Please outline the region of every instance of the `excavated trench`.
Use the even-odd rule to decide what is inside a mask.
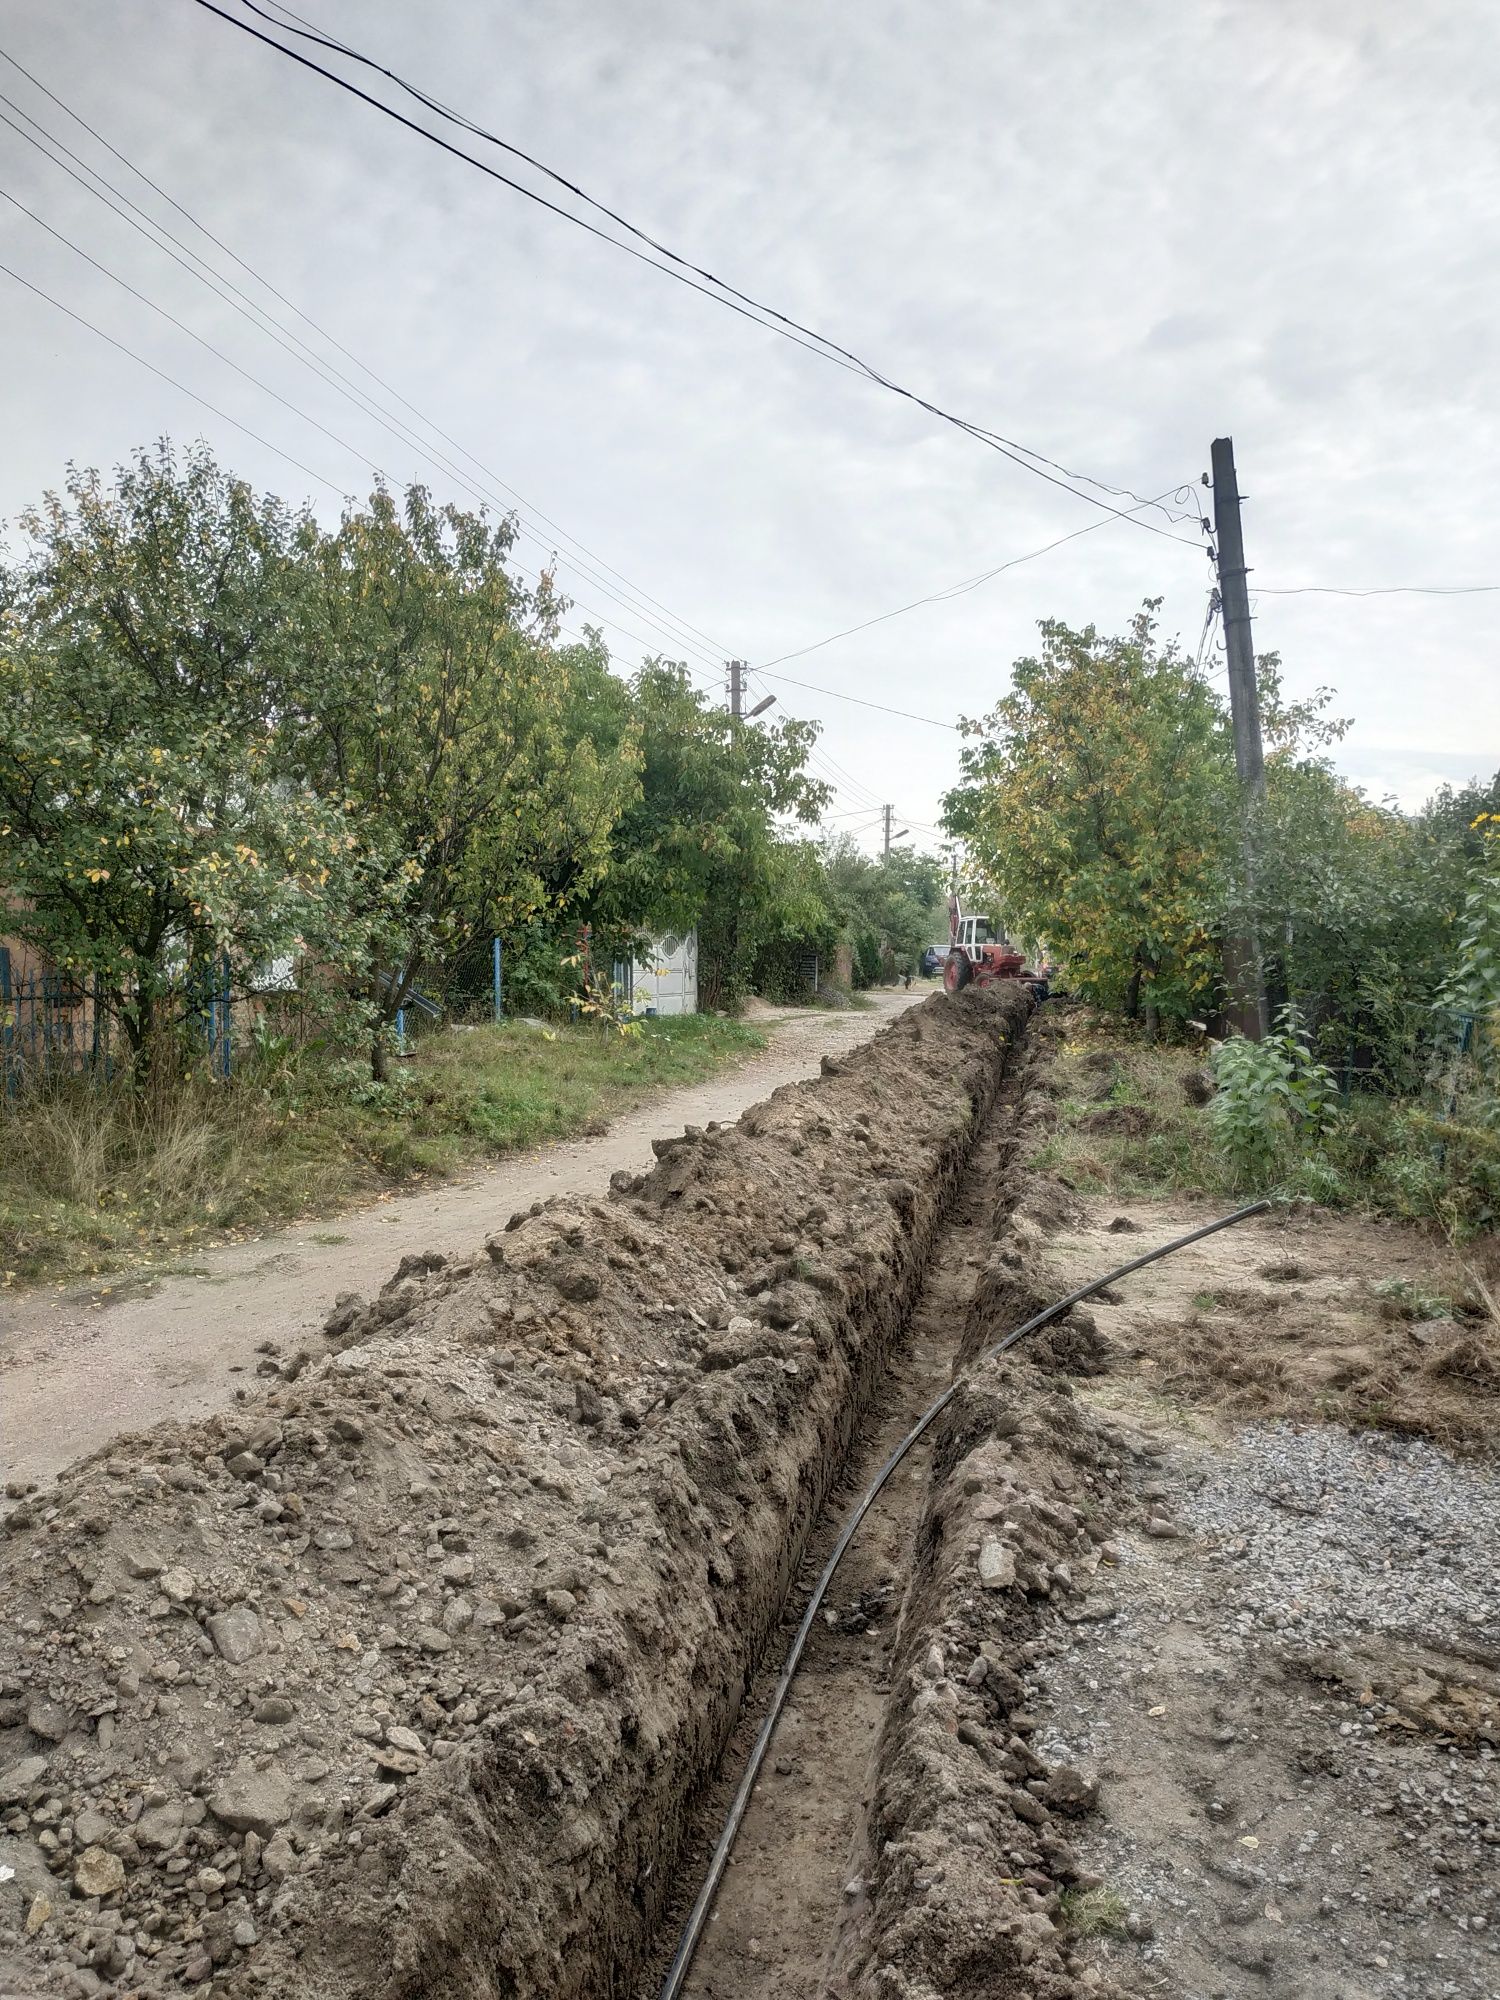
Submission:
[[[866,1517],[824,1605],[742,1824],[727,1874],[682,1991],[687,2000],[813,2000],[830,1989],[842,1929],[867,1896],[861,1858],[875,1778],[875,1754],[889,1701],[918,1537],[932,1478],[931,1448],[925,1441],[910,1453]],[[1023,1053],[1011,1066],[985,1118],[934,1241],[911,1311],[859,1420],[822,1512],[806,1538],[802,1566],[720,1769],[697,1803],[657,1939],[635,1991],[645,2000],[658,1992],[808,1597],[854,1501],[924,1409],[948,1386],[964,1344],[978,1288],[1006,1211],[1027,1067]]]
[[[0,1645],[0,1988],[74,1996],[134,1992],[336,2000],[614,2000],[647,1987],[694,1876],[718,1770],[731,1771],[761,1663],[776,1660],[796,1576],[840,1512],[837,1495],[950,1370],[993,1219],[1019,1076],[1005,1077],[1030,1006],[1019,990],[928,1001],[811,1084],[786,1087],[737,1123],[659,1144],[657,1168],[601,1201],[535,1203],[465,1263],[409,1256],[377,1300],[342,1303],[322,1351],[292,1358],[264,1396],[229,1417],[159,1429],[99,1455],[11,1509],[0,1544],[0,1586],[13,1613]],[[802,1993],[846,1910],[844,1859],[859,1835],[863,1778],[925,1474],[913,1465],[869,1528],[808,1667],[762,1811],[802,1829],[759,1886],[732,1875],[696,1991]],[[779,1980],[762,1951],[804,1903],[809,1916]],[[757,1817],[747,1852],[775,1845]]]

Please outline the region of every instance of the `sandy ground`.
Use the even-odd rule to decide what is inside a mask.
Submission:
[[[319,1327],[339,1293],[376,1291],[407,1251],[467,1252],[518,1209],[538,1199],[580,1190],[604,1190],[615,1170],[639,1172],[652,1165],[650,1140],[686,1125],[732,1120],[780,1085],[816,1074],[823,1055],[843,1053],[876,1033],[897,1013],[932,989],[877,993],[875,1011],[778,1013],[763,1018],[775,1030],[769,1048],[726,1075],[670,1093],[617,1120],[603,1136],[564,1142],[503,1161],[463,1181],[378,1203],[330,1221],[311,1220],[271,1235],[192,1253],[192,1273],[124,1282],[107,1294],[97,1287],[23,1294],[0,1304],[0,1480],[40,1481],[119,1436],[165,1419],[198,1417],[223,1408],[253,1375],[261,1342],[289,1351]]]

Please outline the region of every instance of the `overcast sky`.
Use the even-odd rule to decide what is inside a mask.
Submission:
[[[1486,0],[553,0],[546,8],[477,5],[477,0],[297,0],[308,16],[580,183],[694,261],[869,358],[888,376],[1078,472],[1150,498],[1205,470],[1215,434],[1233,433],[1243,494],[1251,581],[1263,586],[1500,583],[1500,13]],[[644,620],[642,591],[698,633],[688,663],[720,684],[728,652],[762,664],[1097,521],[1103,525],[943,605],[928,606],[783,665],[821,687],[948,721],[987,710],[1046,615],[1121,629],[1144,596],[1161,596],[1167,630],[1196,646],[1204,618],[1209,565],[1199,548],[1176,546],[1029,475],[969,438],[639,265],[435,149],[186,0],[0,0],[0,45],[307,314],[547,517],[629,580],[638,608],[626,610],[568,564],[566,547],[540,522],[517,550],[532,569],[562,545],[575,622],[602,622],[618,665],[658,648],[682,654]],[[348,450],[208,355],[7,204],[0,204],[0,259],[329,482],[323,485],[0,275],[6,370],[0,513],[9,519],[72,460],[107,466],[159,434],[210,439],[222,459],[259,483],[334,515],[370,461],[471,501],[449,476],[313,378],[4,125],[0,185],[348,443]],[[1290,691],[1330,683],[1354,721],[1341,767],[1373,793],[1416,805],[1436,784],[1500,766],[1500,596],[1256,598],[1256,646],[1283,654]],[[862,836],[883,800],[929,844],[959,738],[779,680],[753,685],[822,723],[835,811]],[[0,91],[251,290],[254,286],[21,76],[0,63]]]

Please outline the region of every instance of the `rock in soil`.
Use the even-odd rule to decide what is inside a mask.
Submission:
[[[627,1980],[658,1908],[684,1806],[724,1739],[860,1400],[909,1309],[932,1237],[1030,1003],[997,990],[924,1003],[812,1084],[782,1088],[733,1127],[689,1133],[665,1146],[654,1170],[603,1200],[563,1199],[511,1218],[472,1259],[407,1258],[377,1299],[339,1302],[332,1350],[291,1380],[270,1376],[231,1414],[116,1444],[12,1509],[0,1541],[0,1856],[0,1983],[30,1993],[367,1996],[521,2000]],[[37,1894],[52,1912],[25,1936]]]

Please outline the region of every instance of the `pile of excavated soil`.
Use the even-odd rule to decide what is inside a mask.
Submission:
[[[1028,1009],[1025,995],[994,990],[927,1002],[812,1084],[786,1087],[738,1122],[658,1146],[659,1166],[606,1201],[560,1200],[513,1219],[472,1261],[409,1258],[374,1304],[348,1300],[329,1322],[333,1348],[230,1416],[126,1439],[11,1510],[0,1543],[0,1981],[26,1993],[352,1996],[567,1997],[625,1987],[652,1923],[692,1793],[718,1754],[852,1424],[914,1297],[935,1227]]]
[[[1497,1401],[1482,1374],[1467,1373],[1465,1410],[1428,1363],[1481,1337],[1473,1324],[1407,1318],[1409,1304],[1437,1296],[1444,1253],[1411,1231],[1306,1217],[1255,1219],[1137,1274],[1000,1359],[975,1365],[938,1426],[933,1483],[901,1623],[853,1900],[835,1951],[832,1992],[850,2000],[1059,2000],[1150,1992],[1183,2000],[1372,2000],[1378,1996],[1488,1996],[1499,1990],[1500,1599],[1491,1551],[1500,1520]],[[1072,1190],[1026,1172],[1026,1137],[968,1318],[967,1360],[1048,1301],[1207,1218],[1207,1210],[1144,1203],[1090,1214]],[[1336,1421],[1368,1405],[1328,1396],[1328,1358],[1384,1342],[1383,1434]],[[1044,1073],[1024,1121],[1034,1145],[1049,1121]],[[1297,1420],[1245,1425],[1237,1410],[1269,1406]],[[1274,1303],[1302,1295],[1290,1337]],[[1467,1457],[1406,1434],[1461,1438]],[[1261,1356],[1286,1357],[1270,1394]]]
[[[858,1891],[836,1946],[831,1993],[879,2000],[1072,2000],[1084,1993],[1106,2000],[1117,1991],[1097,1969],[1082,1962],[1064,1918],[1067,1898],[1093,1886],[1074,1844],[1078,1824],[1096,1806],[1098,1783],[1070,1762],[1038,1755],[1025,1678],[1057,1619],[1086,1618],[1090,1580],[1110,1560],[1129,1445],[1110,1422],[1087,1411],[1073,1394],[1070,1373],[1102,1366],[1104,1350],[1086,1313],[1077,1312],[1003,1358],[975,1366],[984,1348],[1049,1300],[1033,1281],[1044,1230],[1069,1204],[1058,1191],[1019,1175],[995,1216],[994,1239],[969,1308],[959,1363],[971,1371],[938,1426],[931,1491],[902,1619],[890,1698],[877,1752]],[[1035,1135],[1045,1121],[1045,1106],[1033,1103],[1021,1124]]]

